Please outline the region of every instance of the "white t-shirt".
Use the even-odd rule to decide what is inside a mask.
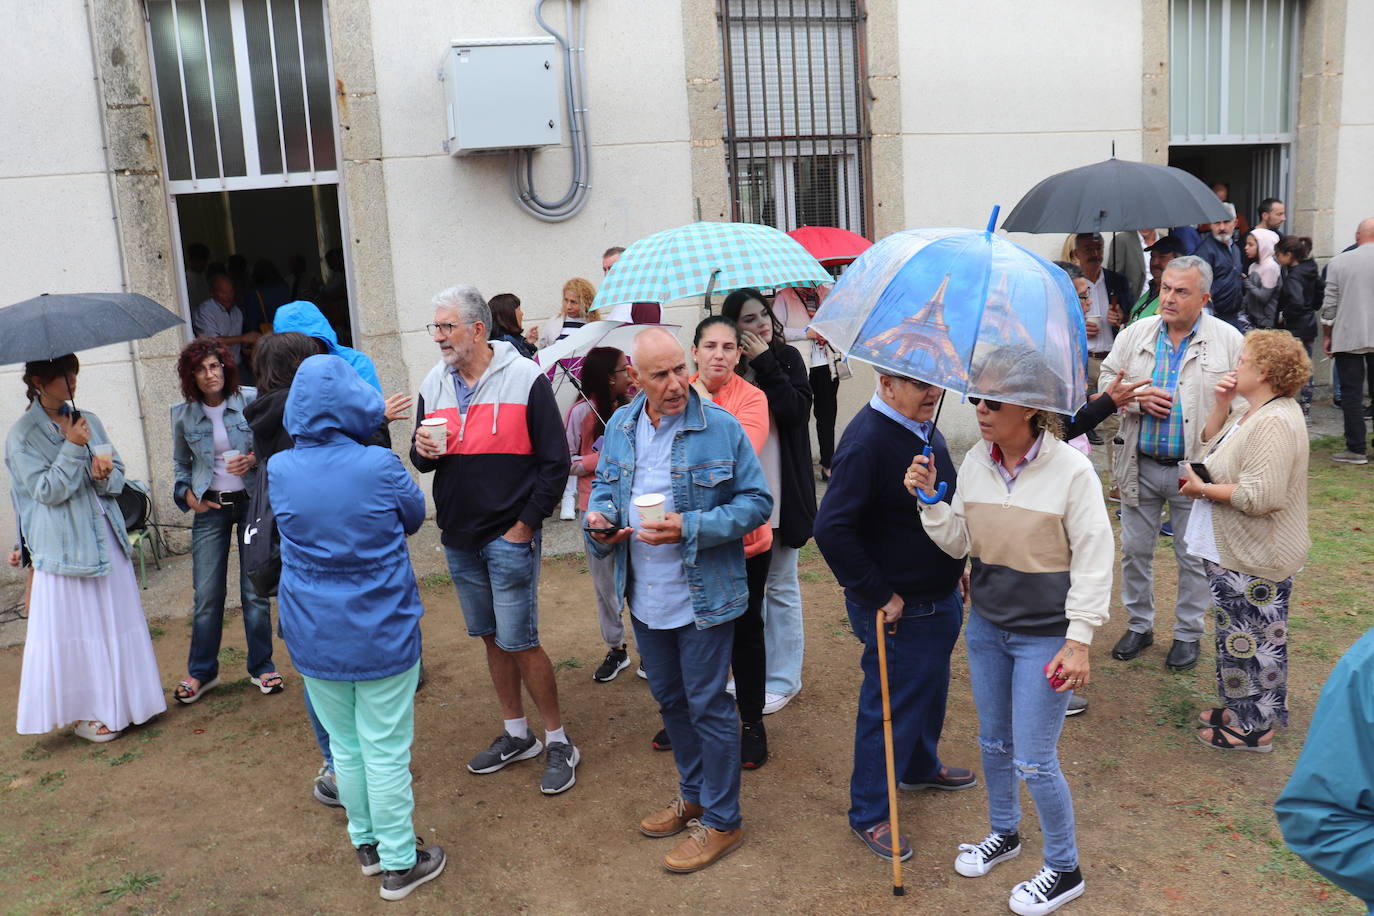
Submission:
[[[213,475],[210,487],[218,491],[232,492],[245,489],[245,484],[239,476],[228,473],[223,453],[231,448],[224,422],[224,416],[227,402],[223,402],[217,406],[201,405],[204,412],[211,422],[213,431],[214,463]]]
[[[1107,318],[1110,307],[1109,297],[1105,282],[1105,273],[1100,273],[1096,282],[1090,282],[1091,303],[1087,317],[1096,321],[1098,326],[1098,335],[1089,336],[1087,341],[1089,351],[1093,353],[1109,351],[1112,347],[1114,334]]]

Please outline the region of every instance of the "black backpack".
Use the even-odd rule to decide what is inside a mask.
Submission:
[[[258,469],[242,529],[243,539],[240,561],[260,597],[276,596],[281,573],[280,540],[269,495],[267,469],[265,465]]]

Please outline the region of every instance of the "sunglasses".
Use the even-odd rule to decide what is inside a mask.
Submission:
[[[979,397],[968,397],[968,402],[976,407],[984,403],[989,411],[999,411],[1004,404],[1001,402]]]

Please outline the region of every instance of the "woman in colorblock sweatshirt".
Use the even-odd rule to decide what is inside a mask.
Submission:
[[[1089,685],[1089,650],[1095,632],[1108,618],[1115,544],[1100,483],[1089,459],[1054,435],[1059,419],[1047,411],[972,397],[983,439],[964,458],[952,504],[921,505],[922,521],[928,536],[950,556],[970,556],[972,609],[965,634],[989,804],[991,832],[981,843],[960,845],[954,868],[965,877],[980,877],[1021,851],[1018,777],[1026,783],[1035,804],[1044,840],[1044,866],[1029,880],[1015,885],[1008,900],[1011,911],[1026,916],[1047,914],[1083,893],[1071,796],[1057,757],[1057,743],[1071,691]],[[927,457],[917,457],[905,477],[908,490],[934,493],[937,476]]]

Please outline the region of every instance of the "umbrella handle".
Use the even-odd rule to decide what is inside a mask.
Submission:
[[[916,495],[919,501],[927,505],[933,505],[942,501],[946,494],[948,489],[947,481],[940,481],[936,488],[935,496],[927,496],[922,490],[917,490]],[[923,452],[923,456],[928,457],[932,455],[932,447],[927,445]]]

